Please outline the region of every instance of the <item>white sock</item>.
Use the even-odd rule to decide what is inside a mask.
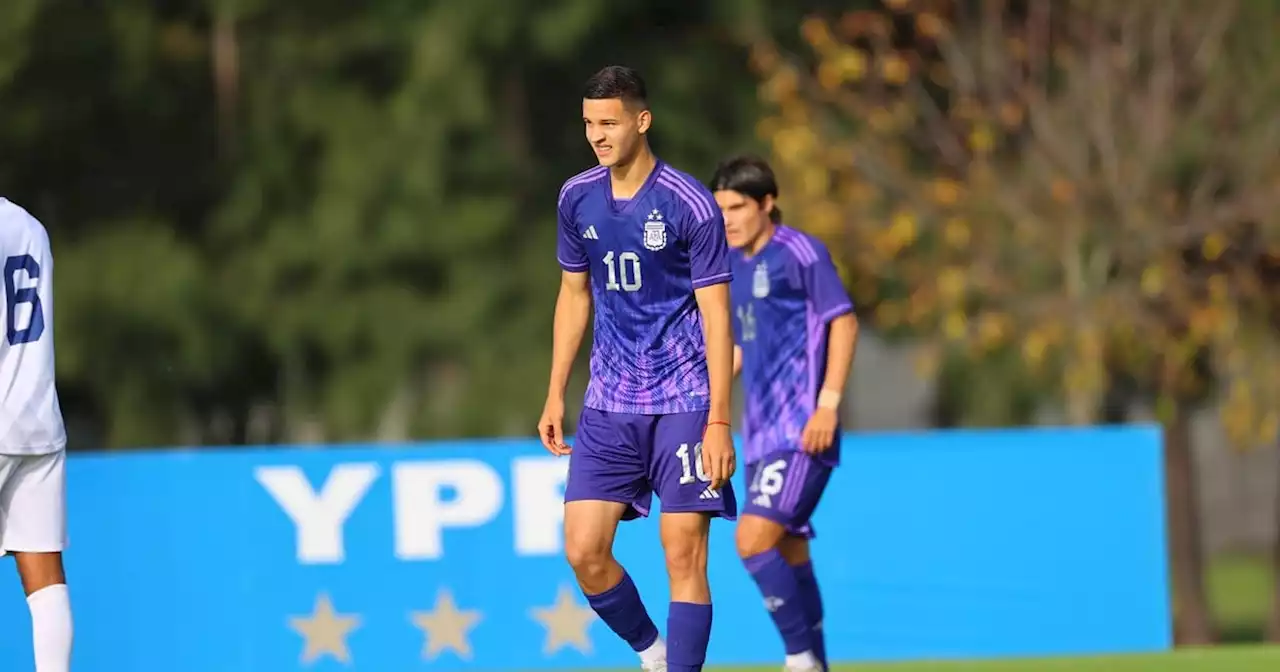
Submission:
[[[69,672],[73,634],[72,617],[68,589],[65,584],[55,584],[36,591],[27,598],[32,618],[33,641],[36,672]]]
[[[653,644],[639,653],[642,663],[647,665],[666,660],[667,649],[664,640],[659,636]]]
[[[786,665],[789,670],[801,670],[806,671],[818,668],[819,662],[811,650],[796,654],[788,654],[786,657]]]

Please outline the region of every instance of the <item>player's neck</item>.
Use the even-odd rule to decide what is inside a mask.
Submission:
[[[760,253],[776,233],[777,229],[777,224],[770,220],[765,224],[760,233],[748,248],[748,256],[753,257]]]
[[[610,168],[611,187],[615,198],[620,199],[628,199],[634,197],[644,185],[656,167],[657,160],[647,146],[642,146],[637,152],[636,156],[629,161],[615,165]]]

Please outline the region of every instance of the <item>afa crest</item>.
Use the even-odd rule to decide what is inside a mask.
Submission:
[[[653,251],[659,251],[665,248],[667,241],[667,236],[662,214],[655,208],[648,216],[644,225],[643,244],[646,249]]]
[[[770,292],[770,281],[768,268],[766,262],[762,261],[757,264],[753,274],[752,293],[755,298],[767,298]]]

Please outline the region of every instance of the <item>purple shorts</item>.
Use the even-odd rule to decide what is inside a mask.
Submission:
[[[565,488],[565,501],[592,500],[618,502],[632,505],[622,519],[627,520],[648,515],[654,493],[662,502],[661,512],[704,512],[732,520],[736,517],[737,507],[732,484],[727,484],[719,491],[710,489],[708,480],[701,472],[701,443],[708,415],[706,411],[655,415],[624,414],[584,408],[579,420]]]
[[[797,451],[775,451],[747,467],[748,494],[742,515],[756,515],[773,521],[785,527],[789,534],[809,539],[816,536],[810,521],[830,478],[832,467],[811,455]]]

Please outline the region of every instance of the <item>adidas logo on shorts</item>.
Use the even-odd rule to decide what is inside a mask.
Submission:
[[[706,500],[719,499],[720,497],[720,493],[709,487],[702,492],[700,496],[700,500]]]

